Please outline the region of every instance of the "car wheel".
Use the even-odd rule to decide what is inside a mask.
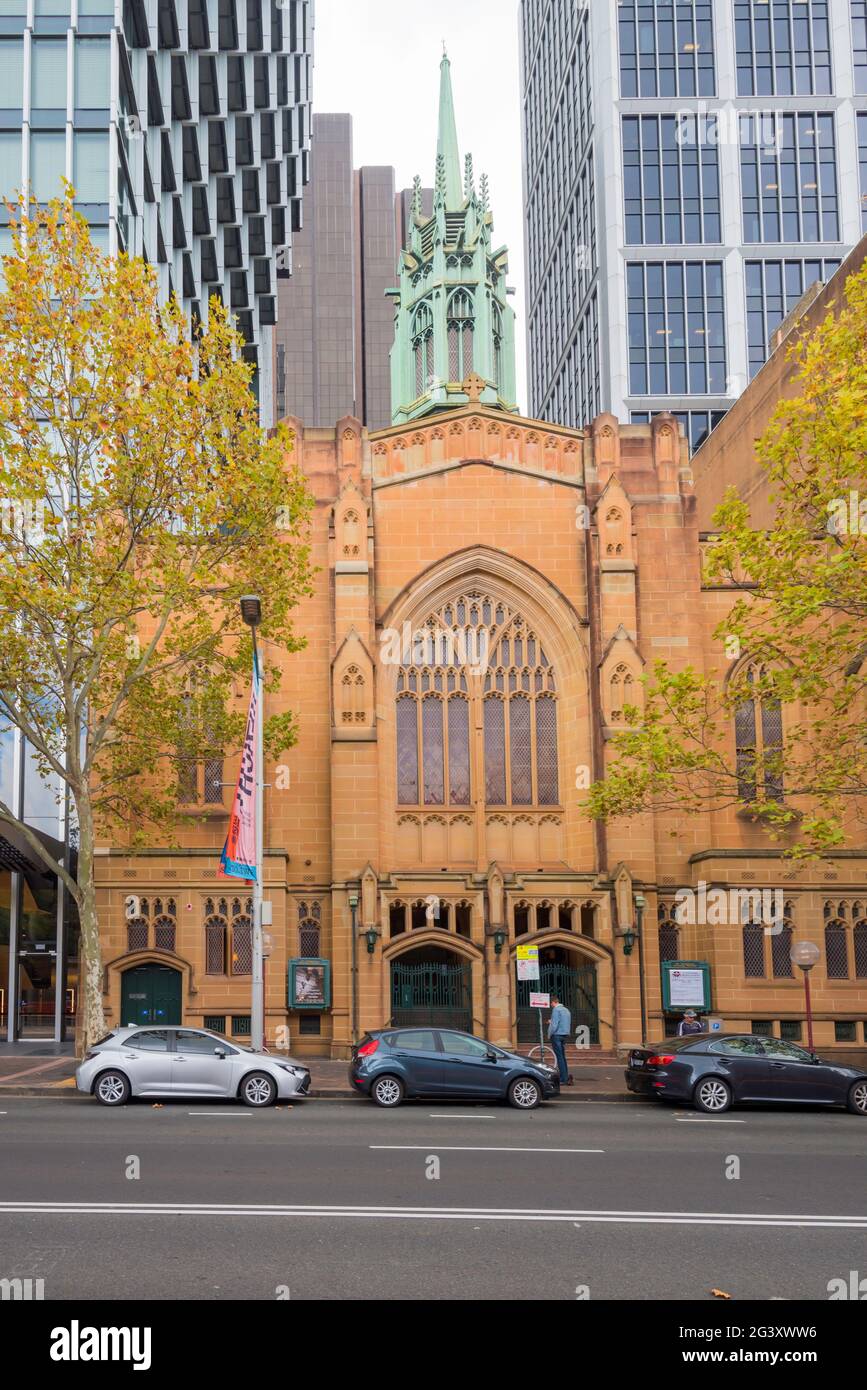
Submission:
[[[276,1100],[277,1088],[275,1081],[265,1073],[252,1073],[244,1078],[240,1088],[240,1096],[246,1106],[253,1108],[264,1108],[271,1105]]]
[[[105,1071],[98,1076],[94,1084],[93,1093],[99,1103],[106,1106],[119,1106],[125,1104],[130,1098],[131,1089],[127,1077],[119,1071]]]
[[[728,1083],[716,1077],[707,1077],[696,1085],[693,1098],[696,1108],[711,1114],[721,1114],[730,1108],[733,1098],[731,1088]]]
[[[527,1110],[535,1108],[540,1104],[542,1097],[541,1085],[531,1077],[524,1076],[515,1079],[510,1084],[508,1090],[508,1100],[510,1105],[516,1108]]]
[[[370,1094],[377,1105],[384,1108],[395,1108],[402,1103],[405,1093],[403,1083],[397,1078],[393,1076],[382,1076],[377,1079],[372,1086]]]
[[[851,1112],[863,1116],[867,1116],[867,1080],[863,1079],[853,1084],[849,1091],[847,1103],[848,1108]]]

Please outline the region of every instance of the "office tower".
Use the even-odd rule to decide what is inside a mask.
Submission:
[[[828,279],[867,225],[867,4],[860,0],[594,0],[586,6],[567,0],[523,0],[521,9],[530,413],[579,426],[604,409],[636,424],[665,409],[677,413],[694,448],[764,365],[772,332],[812,283]]]
[[[309,0],[81,0],[2,0],[0,27],[0,192],[7,197],[28,186],[39,201],[59,195],[64,175],[75,186],[77,203],[103,250],[143,256],[156,267],[161,296],[176,292],[193,323],[206,317],[209,297],[217,293],[236,314],[256,375],[262,423],[269,425],[273,392],[273,326],[276,320],[278,268],[290,269],[292,235],[301,226],[301,195],[307,175],[313,13]],[[0,251],[8,246],[9,232],[0,226]]]
[[[310,186],[305,195],[305,224],[294,241],[292,279],[280,283],[277,340],[276,417],[294,416],[309,426],[330,427],[343,416],[354,415],[370,428],[381,428],[391,423],[389,357],[394,335],[394,310],[385,293],[392,286],[412,204],[412,191],[395,192],[395,172],[388,165],[353,169],[352,117],[345,114],[318,114],[313,117]],[[423,206],[432,209],[432,191],[422,191]]]

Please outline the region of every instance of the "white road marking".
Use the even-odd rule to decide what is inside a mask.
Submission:
[[[439,1144],[435,1139],[429,1145],[369,1145],[370,1150],[429,1151],[433,1145],[440,1152],[493,1152],[587,1154],[604,1154],[605,1150],[599,1149],[521,1147],[513,1146],[446,1146]]]
[[[498,1117],[491,1115],[480,1115],[457,1113],[459,1114],[451,1114],[439,1112],[435,1113],[431,1113],[429,1117],[436,1119],[444,1118],[451,1119],[467,1119],[492,1120]]]
[[[0,1215],[164,1216],[245,1217],[319,1217],[325,1219],[402,1219],[459,1221],[622,1224],[651,1225],[788,1227],[807,1229],[867,1229],[867,1215],[851,1216],[717,1213],[649,1211],[408,1207],[384,1207],[357,1205],[267,1205],[156,1203],[100,1203],[67,1201],[63,1202],[0,1202]]]
[[[676,1122],[696,1124],[701,1123],[724,1124],[743,1124],[746,1122],[741,1119],[731,1119],[720,1117],[675,1117]]]

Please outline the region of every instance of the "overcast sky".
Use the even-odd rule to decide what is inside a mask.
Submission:
[[[444,39],[450,56],[461,154],[473,153],[476,177],[487,171],[491,186],[495,246],[507,244],[510,251],[510,283],[516,290],[519,405],[526,407],[525,370],[524,271],[518,23],[519,0],[438,0],[435,5],[418,0],[316,0],[315,66],[313,84],[314,112],[348,112],[353,116],[355,165],[394,165],[399,188],[410,186],[417,172],[426,187],[434,183],[440,60]]]

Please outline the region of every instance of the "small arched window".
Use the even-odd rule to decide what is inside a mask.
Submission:
[[[762,668],[755,666],[746,671],[746,697],[738,702],[735,713],[736,765],[739,798],[747,804],[761,798],[780,802],[783,797],[782,757],[783,751],[782,710],[780,701],[771,695],[763,694],[760,687],[763,674]]]
[[[502,386],[503,323],[502,313],[498,305],[494,304],[492,308],[492,336],[494,380],[498,388]]]
[[[298,907],[299,927],[299,954],[303,957],[319,958],[321,954],[321,905],[317,902],[301,902]]]
[[[429,388],[434,372],[433,341],[433,319],[430,305],[425,301],[418,308],[413,319],[412,332],[412,340],[415,363],[415,378],[416,398],[421,397]]]
[[[667,904],[660,904],[657,911],[658,921],[658,943],[660,964],[666,961],[679,960],[679,928],[674,917],[674,910],[672,906]]]
[[[472,297],[467,290],[458,290],[451,297],[448,308],[448,327],[449,373],[451,382],[461,383],[472,373],[474,362],[473,346],[475,325],[474,310]]]

